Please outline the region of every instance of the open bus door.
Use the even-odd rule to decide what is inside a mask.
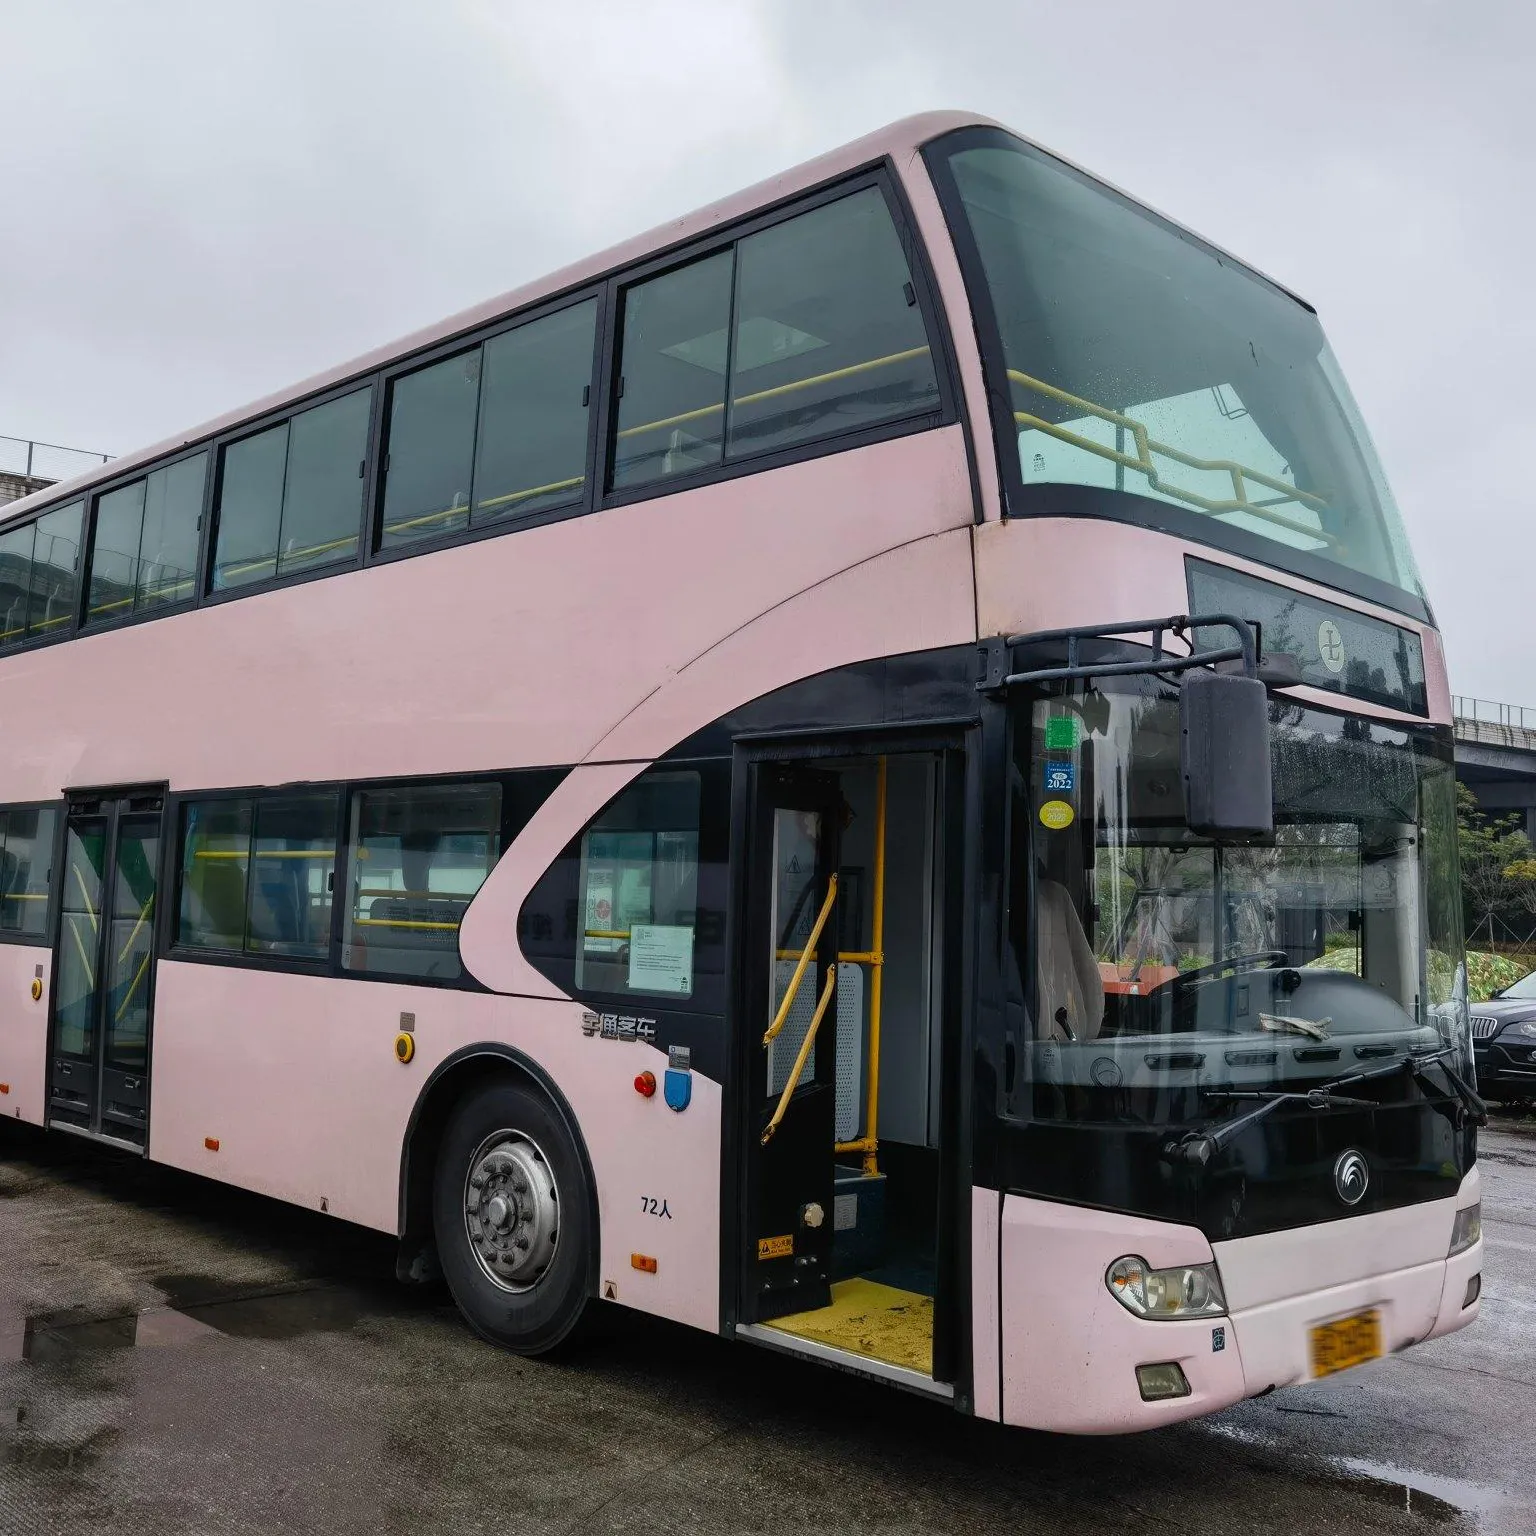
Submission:
[[[766,763],[756,767],[748,867],[747,932],[751,935],[743,978],[749,1078],[742,1301],[742,1321],[760,1322],[825,1306],[830,1300],[833,1227],[837,1033],[833,1005],[837,967],[836,877],[842,801],[836,776],[797,765]]]

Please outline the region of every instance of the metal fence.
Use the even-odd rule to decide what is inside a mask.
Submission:
[[[1505,727],[1536,731],[1536,709],[1466,696],[1453,696],[1453,715],[1458,719]]]
[[[0,435],[0,472],[14,474],[30,479],[57,481],[70,478],[109,461],[112,456],[102,453],[85,451],[52,444]]]

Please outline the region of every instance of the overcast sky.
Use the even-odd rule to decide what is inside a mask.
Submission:
[[[1536,346],[1536,307],[1529,300],[1536,223],[1536,5],[1455,0],[1131,0],[613,0],[258,0],[0,0],[0,432],[118,453],[148,444],[913,111],[958,106],[986,113],[1059,150],[1253,262],[1316,304],[1384,457],[1444,631],[1455,690],[1536,705],[1536,434],[1524,395]]]

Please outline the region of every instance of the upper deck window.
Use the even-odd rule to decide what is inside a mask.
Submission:
[[[217,532],[213,564],[213,588],[217,591],[355,559],[358,547],[372,389],[366,387],[299,413],[290,420],[225,448],[218,497]]]
[[[85,625],[99,624],[158,607],[190,602],[194,596],[201,518],[208,454],[201,453],[167,466],[98,499],[92,547]]]
[[[1315,316],[1306,306],[1191,235],[1060,162],[997,130],[966,130],[931,149],[968,264],[967,276],[988,348],[994,397],[1008,402],[1010,508],[1059,515],[1077,512],[1147,523],[1397,605],[1423,610],[1418,579],[1390,490]]]
[[[69,624],[76,609],[83,502],[77,501],[40,516],[36,521],[0,534],[0,650],[17,645],[26,639],[48,635]]]
[[[729,250],[633,286],[625,294],[612,481],[616,488],[631,487],[750,455],[794,446],[939,409],[937,374],[905,254],[881,192],[870,186],[745,237]]]
[[[597,305],[589,300],[503,333],[474,348],[395,380],[390,391],[381,546],[387,548],[570,504],[583,496]]]

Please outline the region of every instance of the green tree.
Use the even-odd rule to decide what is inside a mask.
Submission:
[[[1459,862],[1469,944],[1484,928],[1491,939],[1495,915],[1515,907],[1536,911],[1536,850],[1520,825],[1520,815],[1494,816],[1483,810],[1469,788],[1458,781],[1456,791]]]

